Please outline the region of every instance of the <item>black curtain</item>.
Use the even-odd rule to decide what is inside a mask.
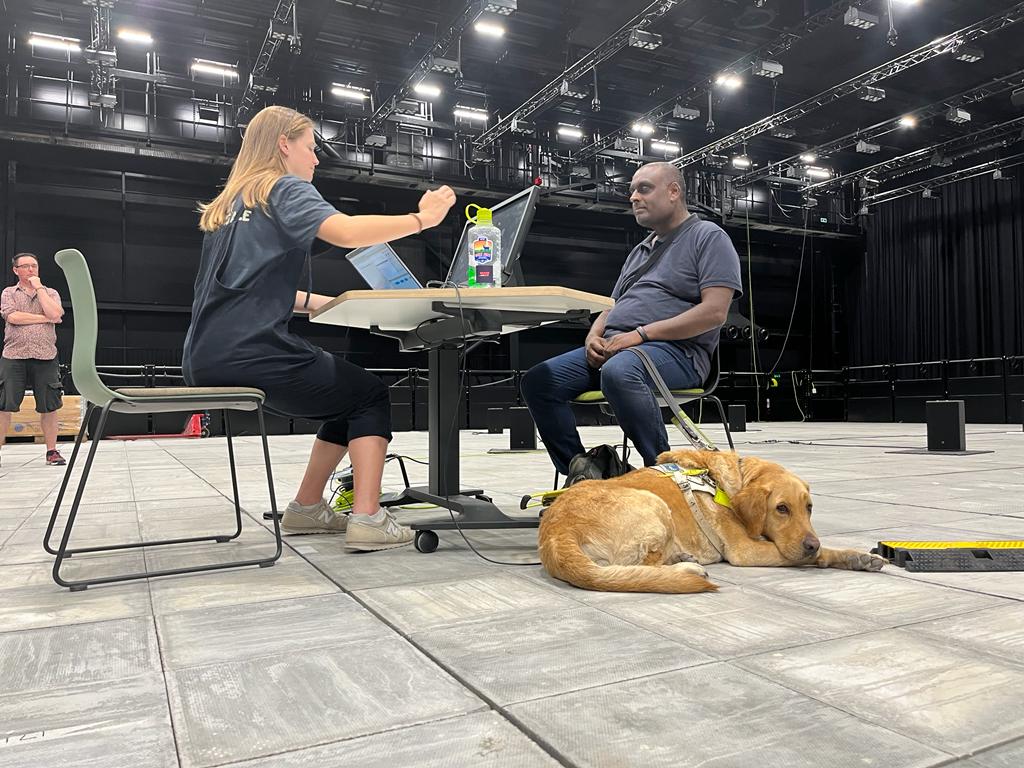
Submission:
[[[997,181],[988,175],[940,188],[941,198],[928,200],[918,193],[874,208],[867,227],[866,251],[862,259],[851,262],[847,276],[850,365],[994,357],[1024,353],[1024,166],[1008,171],[1016,177]]]

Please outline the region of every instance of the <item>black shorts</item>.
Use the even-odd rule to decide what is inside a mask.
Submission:
[[[49,413],[59,410],[62,406],[62,386],[58,360],[18,359],[0,358],[0,412],[18,412],[26,392],[27,385],[30,384],[35,398],[36,411],[40,413]]]

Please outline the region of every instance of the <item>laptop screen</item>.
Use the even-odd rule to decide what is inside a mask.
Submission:
[[[423,287],[389,244],[385,243],[353,250],[346,255],[348,259],[373,290],[395,289],[413,289]]]
[[[532,186],[492,207],[493,223],[501,232],[502,284],[506,286],[514,285],[514,268],[521,252],[529,229],[532,222],[537,199],[539,195],[539,187]],[[467,283],[468,251],[467,233],[470,226],[468,222],[464,228],[447,277],[448,282],[464,287]]]

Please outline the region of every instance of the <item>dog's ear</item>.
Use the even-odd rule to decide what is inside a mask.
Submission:
[[[768,512],[769,488],[760,484],[746,484],[737,494],[732,497],[732,506],[734,511],[738,516],[750,538],[755,539],[763,535]]]

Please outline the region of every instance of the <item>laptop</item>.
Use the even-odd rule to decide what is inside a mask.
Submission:
[[[388,243],[354,249],[345,256],[373,290],[418,289],[424,287]]]

